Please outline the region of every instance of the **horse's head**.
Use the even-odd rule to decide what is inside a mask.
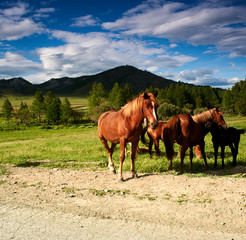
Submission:
[[[158,125],[157,110],[158,104],[156,98],[158,92],[153,93],[155,94],[150,93],[146,93],[142,94],[143,99],[143,103],[142,112],[145,118],[147,118],[148,122],[150,123],[150,127],[153,129],[156,129]]]
[[[217,107],[214,109],[213,110],[213,122],[214,122],[218,125],[216,126],[220,126],[224,128],[227,128],[227,125],[223,117],[223,114],[221,110]]]

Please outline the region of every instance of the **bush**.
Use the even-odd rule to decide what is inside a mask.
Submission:
[[[163,103],[159,106],[159,107],[157,111],[158,113],[159,118],[164,120],[168,117],[173,116],[179,113],[180,108],[170,103],[165,102]]]

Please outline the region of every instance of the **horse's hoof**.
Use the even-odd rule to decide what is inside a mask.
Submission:
[[[118,177],[118,181],[119,183],[123,183],[124,182],[123,177]]]
[[[110,169],[110,171],[112,174],[116,174],[116,171],[114,169]]]
[[[133,180],[134,179],[137,179],[138,177],[138,173],[137,175],[136,173],[132,175]]]

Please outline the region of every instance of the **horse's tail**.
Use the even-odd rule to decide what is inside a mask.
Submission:
[[[182,137],[181,136],[181,132],[182,132],[180,119],[178,118],[176,123],[177,137],[178,138]]]
[[[166,149],[166,155],[168,160],[171,160],[173,157],[175,153],[174,154],[174,149],[173,145],[174,141],[172,134],[172,129],[169,128],[169,127],[165,127],[167,128],[164,128],[163,133],[164,144]]]
[[[144,127],[142,132],[141,135],[141,140],[144,145],[148,146],[148,143],[146,142],[145,133],[147,132],[148,126]]]

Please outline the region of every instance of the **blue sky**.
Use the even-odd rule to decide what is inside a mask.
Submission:
[[[246,79],[246,0],[175,1],[153,0],[126,0],[122,1],[110,0],[29,0],[21,1],[1,0],[0,5],[0,78],[8,79],[14,77],[23,77],[33,83],[41,83],[48,80],[65,76],[72,77],[95,74],[122,65],[131,65],[169,79],[200,85],[208,85],[216,87],[228,88],[232,86],[238,81]]]

